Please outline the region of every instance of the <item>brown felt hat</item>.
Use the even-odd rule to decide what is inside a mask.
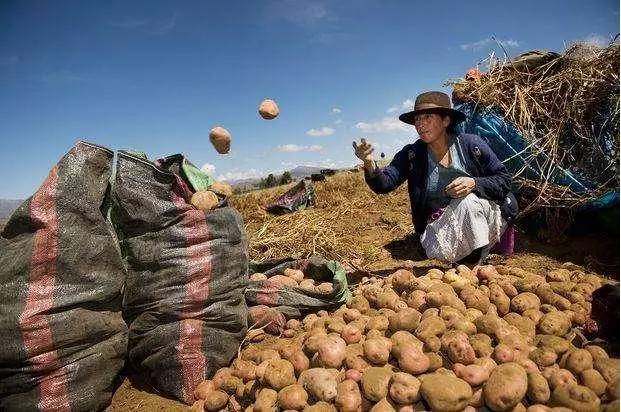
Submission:
[[[465,114],[452,108],[449,96],[444,93],[436,91],[430,91],[418,95],[415,102],[414,110],[400,115],[399,120],[409,124],[414,125],[414,119],[417,114],[426,113],[433,113],[444,114],[450,116],[454,123],[459,123],[465,120]]]

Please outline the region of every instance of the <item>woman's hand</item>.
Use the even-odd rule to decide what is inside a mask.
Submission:
[[[445,190],[448,195],[453,198],[458,198],[465,197],[475,189],[476,184],[474,179],[470,177],[462,177],[455,178],[449,185],[446,186]]]
[[[373,158],[372,153],[374,150],[371,144],[367,143],[366,139],[362,138],[360,144],[358,144],[354,141],[352,144],[354,148],[356,157],[357,157],[365,163],[369,162],[373,162]]]

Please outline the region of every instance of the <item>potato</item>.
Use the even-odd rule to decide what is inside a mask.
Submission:
[[[267,364],[262,378],[260,378],[262,383],[269,386],[277,391],[287,386],[294,384],[296,380],[294,369],[293,365],[289,361],[281,359],[270,359]]]
[[[545,367],[553,365],[557,361],[557,356],[555,352],[548,348],[544,347],[542,348],[538,348],[534,350],[528,355],[530,359],[534,361],[538,367],[542,369]]]
[[[538,327],[542,334],[547,334],[559,336],[563,336],[567,334],[571,327],[571,322],[563,312],[557,311],[544,314],[540,320]]]
[[[361,316],[361,312],[356,309],[348,308],[343,311],[343,320],[348,323],[356,320],[360,318]]]
[[[415,290],[409,293],[406,299],[406,304],[410,307],[420,312],[426,310],[426,293],[422,290]]]
[[[259,305],[255,306],[248,307],[248,324],[258,328],[264,328],[263,330],[268,333],[278,335],[283,331],[286,323],[286,318],[279,310],[263,305]]]
[[[474,350],[467,339],[455,339],[449,343],[448,351],[448,355],[452,362],[461,363],[467,365],[473,363],[476,358],[476,355]]]
[[[421,320],[419,325],[416,329],[414,333],[416,337],[422,340],[426,338],[434,336],[435,337],[442,334],[446,331],[446,326],[445,321],[438,316],[430,316]]]
[[[574,385],[566,385],[558,386],[553,392],[551,396],[551,404],[554,406],[561,406],[569,408],[575,411],[586,412],[599,412],[600,400],[594,392],[588,388],[580,385],[572,384]]]
[[[293,384],[283,388],[278,394],[278,405],[281,409],[290,410],[299,410],[303,409],[306,405],[308,400],[308,394],[301,385],[297,384]]]
[[[384,331],[388,329],[389,325],[389,321],[387,317],[382,315],[375,315],[377,316],[372,316],[369,320],[366,326],[366,330],[369,331],[374,329]]]
[[[286,268],[283,273],[283,275],[289,277],[293,279],[298,283],[302,281],[304,278],[304,273],[300,270],[298,269]]]
[[[362,373],[365,370],[371,366],[360,356],[352,355],[348,355],[345,359],[345,364],[348,369],[354,369]]]
[[[233,376],[233,371],[231,368],[225,367],[226,368],[221,368],[217,370],[212,378],[212,381],[214,386],[216,390],[221,388],[222,384],[230,377]]]
[[[196,400],[192,405],[189,410],[191,412],[204,412],[204,400],[202,399],[198,399],[200,400]]]
[[[316,286],[315,290],[319,293],[324,294],[329,294],[333,293],[334,289],[334,287],[332,283],[328,282],[323,282]]]
[[[385,338],[377,338],[373,339],[369,339],[365,340],[363,344],[364,352],[365,357],[372,363],[376,365],[384,365],[387,363],[390,356],[391,343],[389,339]]]
[[[580,379],[583,385],[587,387],[593,391],[596,395],[601,397],[606,391],[607,385],[608,385],[606,381],[598,371],[594,369],[588,369],[580,372]]]
[[[413,273],[407,270],[403,269],[399,269],[391,275],[393,288],[397,293],[408,292],[414,289],[415,281],[415,277]]]
[[[414,332],[419,325],[421,317],[421,313],[414,309],[408,307],[408,308],[403,309],[389,317],[389,328],[392,333],[402,330]]]
[[[494,348],[493,357],[496,362],[504,364],[506,363],[513,362],[515,358],[515,353],[513,349],[509,346],[505,344],[499,344]]]
[[[471,286],[470,288],[466,288],[460,293],[460,297],[465,304],[466,308],[473,308],[484,312],[488,310],[490,303],[489,297],[479,290]]]
[[[395,408],[393,406],[388,400],[384,398],[375,404],[370,410],[370,412],[395,412]]]
[[[399,356],[400,351],[405,345],[414,346],[422,351],[423,344],[420,340],[410,333],[406,331],[398,331],[391,335],[390,339],[392,343],[391,349],[391,353],[395,358]]]
[[[433,411],[461,411],[467,406],[473,394],[470,386],[464,380],[452,376],[436,373],[425,376],[422,380],[420,390],[421,395]]]
[[[509,313],[510,307],[510,299],[499,284],[494,282],[489,285],[490,294],[489,298],[490,302],[496,306],[498,314],[501,316],[503,316]]]
[[[295,375],[298,376],[305,370],[309,369],[310,362],[308,358],[303,351],[298,349],[294,351],[291,355],[286,358],[292,365],[294,369]]]
[[[309,291],[314,291],[315,289],[315,283],[313,279],[303,279],[303,280],[299,282],[299,287],[302,289]]]
[[[278,286],[297,287],[298,283],[293,279],[289,277],[282,275],[275,275],[270,277],[269,277],[266,282],[268,282],[273,285]]]
[[[229,395],[221,390],[217,390],[210,393],[208,397],[204,401],[204,406],[205,410],[210,412],[217,411],[225,407],[229,399]]]
[[[481,366],[486,369],[490,374],[492,370],[498,366],[496,362],[492,359],[488,357],[484,357],[486,358],[480,358],[476,359],[474,364],[477,365]]]
[[[491,265],[481,265],[483,266],[478,266],[473,269],[473,271],[477,278],[482,282],[487,282],[492,281],[497,278],[499,274],[495,267]]]
[[[429,366],[427,370],[428,372],[432,372],[437,370],[438,369],[443,366],[443,359],[439,354],[432,352],[428,352],[423,354],[429,359]]]
[[[345,379],[347,380],[351,380],[359,383],[362,377],[362,373],[359,371],[355,369],[348,369],[345,373]]]
[[[527,391],[527,374],[521,366],[515,363],[506,363],[499,366],[492,371],[489,378],[483,388],[483,394],[486,406],[495,411],[502,411],[510,409],[519,404],[524,397]]]
[[[569,353],[566,362],[565,368],[569,370],[576,375],[578,375],[584,370],[593,369],[593,359],[589,351],[582,349],[578,349]]]
[[[216,390],[215,386],[211,380],[206,380],[202,382],[201,382],[195,389],[193,394],[195,399],[205,400],[210,393]]]
[[[320,401],[312,405],[308,406],[306,406],[303,410],[303,412],[336,412],[336,408],[332,405],[328,403],[323,401]]]
[[[420,381],[411,375],[403,372],[398,372],[392,376],[389,388],[389,394],[391,399],[398,404],[406,405],[407,404],[411,404],[419,400]]]
[[[453,369],[458,378],[462,379],[466,382],[473,387],[479,386],[485,382],[489,377],[490,371],[484,367],[480,365],[471,364],[466,366],[460,363],[456,363],[453,365]]]
[[[333,400],[337,394],[337,377],[335,372],[328,369],[318,368],[313,368],[302,372],[299,378],[298,383],[303,386],[306,391],[315,399],[328,402]]]
[[[348,324],[342,329],[341,334],[342,339],[348,344],[356,343],[361,341],[362,337],[362,332],[360,328],[350,323]]]
[[[429,368],[430,364],[430,360],[421,350],[416,347],[410,346],[404,346],[400,351],[397,359],[399,367],[402,371],[414,375],[425,373]]]
[[[267,276],[265,274],[258,272],[251,275],[250,274],[249,280],[257,282],[267,280]]]
[[[328,335],[319,345],[318,352],[320,361],[323,366],[329,368],[334,368],[339,369],[345,358],[345,349],[347,345],[343,339],[337,336]]]
[[[523,335],[530,342],[534,339],[536,331],[536,324],[532,320],[525,316],[521,316],[516,313],[511,312],[502,318],[509,324],[516,327],[522,336]]]
[[[218,196],[214,192],[210,191],[200,191],[193,194],[191,198],[190,202],[195,208],[200,210],[207,211],[214,209],[218,204],[219,200]]]
[[[561,337],[552,335],[537,335],[535,340],[536,346],[544,347],[548,348],[552,350],[558,355],[565,353],[569,348],[570,344],[567,340]]]
[[[235,393],[238,387],[243,386],[244,382],[239,377],[231,375],[229,375],[222,381],[219,387],[219,389],[223,390],[224,391],[230,395]]]
[[[510,307],[512,311],[520,314],[529,309],[534,309],[538,310],[540,308],[541,304],[539,297],[533,293],[527,292],[523,292],[511,299]]]
[[[550,391],[548,383],[544,376],[538,372],[531,372],[527,374],[527,383],[528,381],[527,394],[528,398],[534,403],[539,403],[543,404],[547,403],[550,397]]]
[[[560,386],[565,386],[577,384],[577,382],[573,374],[569,371],[565,369],[558,369],[558,370],[550,374],[548,378],[545,373],[544,375],[548,381],[550,388],[553,390]]]
[[[262,118],[267,120],[271,120],[275,118],[279,115],[279,110],[278,106],[274,100],[270,99],[264,99],[260,104],[258,110],[259,113]]]
[[[357,382],[352,380],[346,379],[337,385],[337,394],[334,402],[340,412],[356,412],[360,409],[362,402],[362,397]]]
[[[484,334],[479,333],[469,336],[469,341],[471,345],[474,350],[477,357],[489,357],[493,352],[492,341],[489,336]]]
[[[220,126],[216,126],[210,130],[209,137],[210,141],[219,154],[225,154],[229,152],[230,148],[231,136],[230,132],[226,129]]]
[[[522,313],[522,317],[523,316],[530,319],[536,325],[538,324],[543,314],[544,313],[539,310],[535,309],[527,309]]]
[[[619,373],[620,369],[619,364],[619,359],[607,358],[601,359],[601,358],[594,361],[594,367],[604,378],[608,383],[620,380],[619,379]]]
[[[386,397],[388,394],[390,380],[393,373],[389,367],[368,367],[363,373],[361,381],[361,385],[364,396],[370,400],[377,402]]]
[[[618,377],[615,381],[611,381],[608,385],[606,389],[607,394],[610,399],[619,399],[620,395],[620,384],[619,379]]]

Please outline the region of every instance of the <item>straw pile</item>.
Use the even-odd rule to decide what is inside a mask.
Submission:
[[[488,58],[489,69],[487,73],[466,80],[462,79],[447,82],[454,87],[453,97],[455,101],[476,103],[478,107],[496,110],[506,119],[514,124],[523,136],[528,146],[524,156],[528,165],[542,171],[540,179],[532,180],[524,176],[525,167],[515,173],[515,182],[522,186],[523,212],[550,207],[573,208],[619,186],[619,45],[616,40],[605,48],[583,43],[572,45],[561,56],[541,61],[539,65],[519,64],[515,61],[499,60],[493,54]],[[565,187],[552,184],[561,168],[566,169],[576,176],[591,181],[595,185],[586,193],[575,193]]]
[[[343,172],[329,178],[324,182],[315,185],[316,195],[316,207],[289,214],[277,216],[267,213],[263,208],[295,184],[235,196],[230,200],[243,216],[249,240],[249,253],[251,259],[260,261],[290,257],[303,258],[316,254],[343,262],[379,262],[389,254],[382,247],[396,238],[403,237],[412,232],[412,228],[407,191],[405,185],[388,195],[377,196],[366,187],[362,172]]]

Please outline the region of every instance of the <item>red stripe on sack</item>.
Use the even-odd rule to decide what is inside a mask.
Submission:
[[[278,302],[280,287],[268,280],[262,282],[261,288],[257,293],[257,304],[261,305],[272,306],[276,306]]]
[[[182,388],[184,400],[188,403],[193,403],[193,392],[196,386],[206,378],[206,359],[202,349],[203,331],[203,321],[191,318],[199,316],[209,295],[209,284],[212,273],[212,263],[208,240],[209,231],[204,212],[193,208],[186,203],[183,197],[173,190],[171,197],[178,211],[183,213],[182,224],[185,232],[187,253],[186,257],[187,275],[188,280],[185,286],[186,293],[180,328],[179,342],[177,347],[178,353],[178,359],[182,369]]]
[[[59,225],[55,202],[58,179],[58,167],[54,166],[40,189],[33,195],[30,205],[30,215],[31,223],[36,232],[34,233],[28,289],[24,308],[19,318],[21,332],[26,352],[35,372],[41,372],[45,375],[39,382],[39,397],[38,408],[42,411],[70,411],[68,384],[68,372],[64,366],[59,365],[57,352],[54,346],[52,329],[47,313],[53,306],[56,267],[59,251]]]

